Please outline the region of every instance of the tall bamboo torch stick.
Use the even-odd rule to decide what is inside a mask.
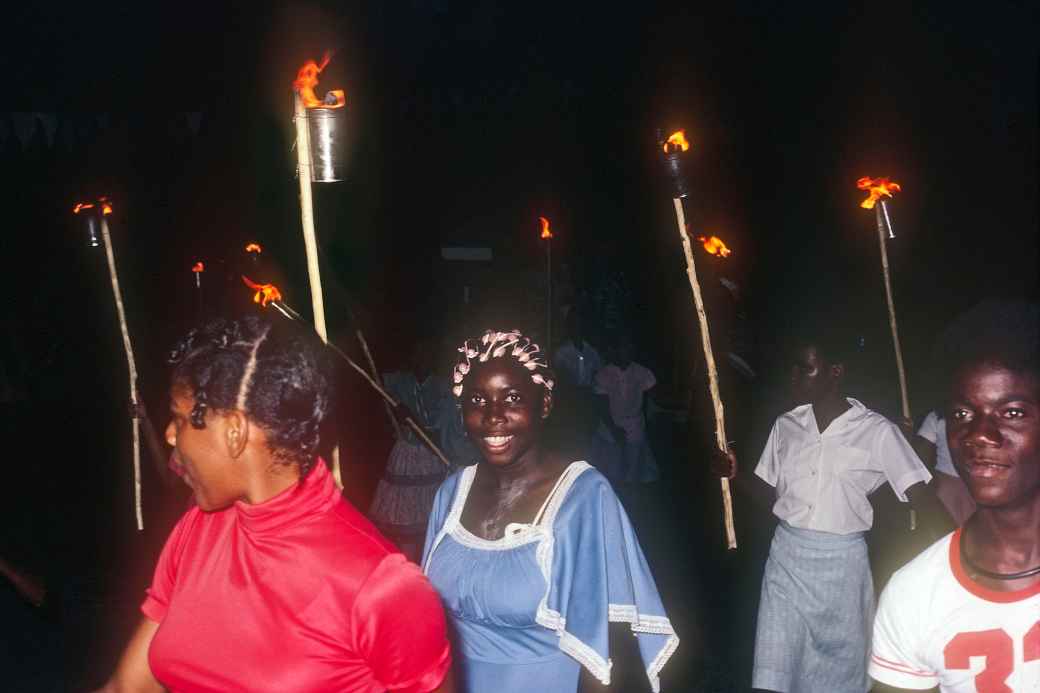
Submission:
[[[875,213],[890,326],[895,354],[900,388],[902,412],[904,419],[913,420],[909,403],[906,376],[895,311],[887,252],[886,235],[890,238],[895,237],[887,207],[886,198],[891,198],[893,193],[902,190],[899,184],[884,178],[873,179],[866,177],[857,180],[857,188],[869,191],[869,197],[861,203],[861,207],[868,209],[874,208]]]
[[[293,308],[283,301],[279,290],[272,284],[258,284],[243,276],[244,283],[252,289],[257,290],[253,301],[264,307],[270,305],[285,317],[306,325],[308,323]],[[333,342],[327,340],[325,344],[344,360],[347,364],[367,381],[384,400],[387,405],[394,408],[400,403],[382,387],[373,376],[368,373],[366,369],[352,359]],[[429,437],[423,429],[421,425],[409,416],[406,421],[416,434],[448,469],[452,467],[451,463],[443,452]]]
[[[546,324],[546,341],[547,349],[551,350],[552,346],[552,333],[553,313],[552,290],[552,255],[551,251],[552,245],[553,233],[550,227],[550,221],[545,217],[538,217],[541,224],[541,231],[540,238],[545,240],[546,246]]]
[[[317,83],[317,76],[328,62],[327,54],[320,67],[311,60],[299,70],[297,78],[294,82],[294,120],[296,133],[297,167],[300,195],[301,217],[315,330],[323,341],[328,344],[328,335],[326,323],[315,228],[311,185],[312,181],[311,144],[305,98],[315,99],[313,90]],[[338,444],[332,450],[332,473],[338,487],[342,490],[343,484]]]
[[[867,209],[873,208],[875,213],[887,306],[899,381],[902,413],[904,421],[912,421],[905,370],[894,305],[886,243],[886,231],[889,238],[895,238],[894,231],[888,211],[886,200],[892,198],[892,193],[901,191],[901,185],[884,177],[876,179],[862,177],[857,182],[858,189],[869,191],[868,197],[861,203],[861,207]],[[916,530],[917,522],[916,511],[911,507],[909,514],[911,531]]]
[[[683,131],[677,131],[665,142],[661,143],[665,156],[667,168],[674,185],[673,204],[687,267],[687,273],[692,292],[699,325],[709,382],[709,388],[714,410],[716,443],[720,451],[728,453],[729,449],[725,431],[724,410],[719,389],[718,374],[710,339],[709,327],[689,237],[687,231],[683,199],[688,196],[688,189],[682,169],[682,154],[690,148]],[[726,540],[728,549],[737,549],[729,478],[720,478]]]
[[[113,249],[107,218],[112,212],[112,205],[103,197],[98,201],[97,206],[89,203],[78,204],[74,209],[74,213],[78,214],[82,212],[99,214],[98,222],[105,251],[110,280],[128,366],[130,400],[132,412],[132,440],[134,495],[135,516],[138,530],[143,531],[143,518],[141,493],[140,446],[140,424],[137,414],[138,405],[137,392],[137,383],[138,375],[121,292]],[[96,238],[91,232],[91,245],[95,244]]]

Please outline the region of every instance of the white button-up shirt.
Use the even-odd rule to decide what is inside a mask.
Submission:
[[[873,511],[867,497],[887,481],[901,501],[906,502],[905,490],[917,482],[926,482],[932,477],[895,425],[852,398],[847,398],[851,408],[836,418],[821,435],[811,403],[797,407],[776,419],[755,473],[777,490],[777,500],[773,508],[775,516],[795,527],[840,534],[868,531],[872,525]]]

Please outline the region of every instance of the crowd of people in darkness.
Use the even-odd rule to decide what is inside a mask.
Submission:
[[[667,407],[654,371],[640,362],[637,341],[621,320],[605,326],[572,310],[552,346],[509,326],[488,325],[446,348],[442,334],[423,334],[409,350],[400,369],[381,374],[382,384],[399,404],[389,408],[395,436],[369,506],[356,507],[344,496],[321,450],[336,403],[337,361],[306,325],[259,313],[204,321],[185,335],[169,355],[168,413],[140,408],[146,457],[182,511],[159,556],[135,626],[101,691],[391,691],[488,693],[691,690],[689,680],[672,675],[677,662],[703,662],[712,645],[696,625],[670,617],[698,592],[660,589],[668,566],[653,549],[655,528],[637,521],[648,498],[684,464],[703,465],[731,482],[739,501],[776,524],[758,582],[757,618],[738,638],[751,652],[750,672],[730,672],[731,689],[799,693],[936,689],[950,693],[1040,691],[1040,312],[1033,302],[985,300],[957,317],[934,341],[935,397],[921,420],[890,419],[854,395],[856,337],[841,320],[813,313],[789,329],[777,358],[787,398],[761,449],[697,449],[706,437],[695,431],[680,458],[651,434],[652,415]],[[55,635],[42,616],[55,600],[51,584],[12,555],[0,555],[4,605],[33,650]],[[913,528],[924,550],[890,576],[873,574],[870,537],[883,515]],[[722,357],[736,379],[757,376],[747,360]],[[11,667],[40,666],[31,656],[11,652]],[[27,675],[44,691],[61,687]],[[673,420],[678,426],[703,427],[705,421]],[[731,421],[750,414],[730,407]]]

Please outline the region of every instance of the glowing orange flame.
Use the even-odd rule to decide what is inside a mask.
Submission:
[[[107,197],[102,197],[97,200],[97,204],[101,206],[102,214],[106,216],[112,214],[113,208]],[[73,209],[73,213],[77,214],[84,210],[93,209],[97,206],[93,203],[87,202],[80,202],[82,203],[77,203]]]
[[[194,264],[191,271],[194,273],[202,273],[204,270],[204,263],[201,261],[199,261]]]
[[[706,237],[698,235],[697,240],[702,243],[703,247],[709,254],[724,257],[728,257],[732,252],[719,237],[715,236]]]
[[[901,191],[901,187],[898,183],[891,181],[886,177],[873,179],[869,177],[862,177],[857,182],[857,188],[863,190],[869,191],[869,196],[860,205],[862,208],[871,209],[875,206],[875,203],[883,197],[891,198],[893,192],[897,192]]]
[[[257,284],[244,275],[242,275],[243,282],[250,288],[256,290],[253,301],[259,304],[265,308],[270,301],[282,301],[282,296],[278,288],[272,284]]]
[[[250,253],[254,253],[258,254],[262,253],[262,248],[258,243],[251,242],[245,246],[245,252]]]
[[[330,52],[325,52],[320,65],[313,60],[309,60],[299,68],[297,77],[293,83],[293,87],[299,94],[307,108],[342,108],[345,104],[345,94],[343,90],[332,90],[328,92],[324,100],[318,98],[314,90],[318,83],[318,75],[323,71],[330,61]]]
[[[688,150],[690,145],[686,139],[684,130],[679,130],[672,134],[664,144],[663,149],[666,154],[677,149],[678,149],[684,152]]]
[[[541,225],[541,232],[540,239],[553,239],[553,234],[550,227],[550,222],[547,218],[543,217],[539,217]]]

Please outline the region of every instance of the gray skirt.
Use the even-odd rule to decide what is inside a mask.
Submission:
[[[870,689],[867,667],[875,604],[867,547],[862,533],[843,535],[796,528],[782,522],[775,532],[764,574],[758,617],[752,687],[784,693],[863,693]]]

